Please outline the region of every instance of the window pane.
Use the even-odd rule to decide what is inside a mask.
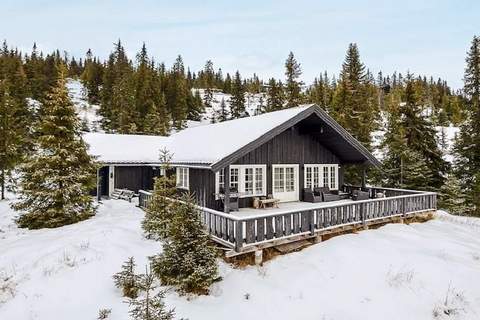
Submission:
[[[306,167],[305,173],[306,175],[306,183],[305,188],[312,188],[312,167]]]
[[[246,194],[253,194],[253,168],[245,168],[244,184],[245,190],[244,190]]]
[[[220,169],[218,173],[218,191],[219,193],[223,193],[224,192],[225,182],[225,174],[224,169]]]
[[[325,187],[329,187],[329,179],[328,170],[328,166],[324,166],[323,169],[323,186]]]
[[[256,168],[255,171],[255,193],[258,194],[262,194],[263,192],[263,168]]]
[[[336,168],[335,166],[331,166],[330,171],[330,188],[332,189],[336,189]]]
[[[294,173],[294,168],[290,168],[285,168],[286,184],[286,191],[289,192],[294,191],[295,180]]]
[[[274,191],[277,192],[284,192],[285,187],[284,184],[284,168],[274,168]]]
[[[235,190],[238,191],[238,181],[239,169],[237,168],[231,168],[230,171],[230,187]]]
[[[314,177],[313,185],[314,187],[318,187],[320,186],[319,179],[320,178],[319,173],[319,168],[320,167],[316,166],[314,168],[314,173],[313,177]]]

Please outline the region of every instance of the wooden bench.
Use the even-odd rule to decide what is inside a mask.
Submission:
[[[131,202],[132,199],[135,195],[134,191],[128,190],[122,190],[122,192],[119,198]]]
[[[130,202],[135,195],[134,191],[129,190],[125,189],[114,189],[111,196],[112,199],[121,199],[126,200]]]
[[[275,207],[278,208],[278,203],[281,201],[278,199],[271,198],[267,199],[261,199],[259,200],[260,206],[260,208],[265,208],[270,204]]]

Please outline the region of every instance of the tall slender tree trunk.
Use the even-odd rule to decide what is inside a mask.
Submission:
[[[0,200],[4,200],[5,198],[5,170],[3,169],[2,168],[0,176],[1,184]]]

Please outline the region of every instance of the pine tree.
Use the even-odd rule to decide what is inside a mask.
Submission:
[[[145,217],[142,223],[142,227],[148,238],[161,239],[165,239],[168,234],[168,226],[172,218],[173,212],[173,205],[171,199],[176,195],[176,181],[175,176],[170,174],[170,166],[171,154],[165,149],[160,151],[160,160],[162,164],[161,169],[162,175],[156,178],[155,181],[153,194],[145,213]]]
[[[187,118],[188,120],[199,121],[201,120],[201,116],[204,111],[204,106],[200,94],[198,90],[195,90],[194,94],[192,95],[190,91],[187,97],[187,103],[188,111]]]
[[[462,126],[455,142],[454,149],[456,156],[455,166],[456,168],[455,172],[466,195],[466,202],[468,206],[466,213],[471,215],[480,216],[480,37],[474,36],[469,52],[467,53],[465,74],[464,77],[464,90],[467,108],[466,114],[467,118]]]
[[[458,215],[465,215],[468,211],[468,206],[466,202],[466,196],[461,185],[459,180],[452,174],[448,174],[445,182],[441,188],[439,194],[439,208],[447,211],[451,214]]]
[[[246,116],[245,103],[245,89],[239,72],[237,71],[234,78],[232,85],[232,95],[229,102],[230,106],[231,117],[234,119]]]
[[[94,58],[92,53],[90,49],[86,52],[85,67],[80,77],[83,85],[86,90],[87,96],[90,103],[98,103],[100,99],[100,88],[102,84],[102,65]]]
[[[0,55],[0,200],[5,199],[5,189],[6,183],[10,176],[11,171],[27,156],[30,148],[29,139],[29,127],[31,122],[33,122],[32,110],[29,110],[26,99],[27,93],[27,80],[22,66],[21,57],[9,52],[5,44],[3,50]]]
[[[280,110],[284,108],[285,100],[283,86],[281,82],[279,80],[278,82],[273,78],[271,78],[268,83],[267,96],[266,112],[268,112]]]
[[[215,113],[213,121],[216,122],[221,122],[225,121],[229,119],[229,115],[226,104],[224,98],[222,98],[219,109],[215,111]]]
[[[167,105],[169,106],[171,115],[172,116],[173,126],[177,129],[182,129],[184,126],[184,122],[187,118],[188,106],[188,98],[189,92],[187,86],[184,70],[183,60],[181,56],[178,56],[172,69],[172,72],[170,76],[168,81],[167,94]]]
[[[19,202],[15,203],[13,207],[22,212],[17,220],[18,226],[33,229],[47,227],[56,227],[77,222],[95,214],[93,199],[88,193],[94,188],[96,167],[91,156],[87,152],[87,147],[81,137],[80,122],[76,115],[75,110],[69,98],[65,78],[66,71],[64,65],[59,65],[57,84],[50,91],[41,109],[41,119],[35,127],[34,140],[34,153],[21,168],[20,189]]]
[[[161,135],[165,136],[168,135],[170,129],[169,124],[169,115],[167,111],[164,94],[162,93],[160,96],[159,101],[156,103],[152,101],[150,106],[148,108],[147,113],[145,117],[144,124],[144,132],[150,134],[157,135]]]
[[[152,269],[155,275],[160,278],[162,284],[167,285],[175,286],[180,293],[192,293],[203,294],[207,293],[211,284],[219,279],[217,266],[215,249],[211,246],[209,237],[205,232],[193,197],[186,193],[179,201],[175,201],[172,210],[172,216],[168,228],[168,236],[165,241],[162,253],[152,258]]]
[[[134,299],[138,297],[138,294],[141,288],[141,277],[135,273],[135,269],[136,265],[133,257],[130,257],[122,266],[122,270],[114,275],[113,277],[116,288],[122,289],[123,296]]]
[[[297,106],[302,103],[302,98],[301,87],[303,84],[299,79],[302,73],[300,63],[297,62],[292,52],[290,52],[288,57],[285,63],[285,70],[286,80],[285,84],[286,100],[286,107],[289,108]]]
[[[360,55],[356,44],[350,44],[343,64],[339,82],[334,93],[333,101],[332,116],[358,140],[369,149],[371,149],[371,132],[375,130],[378,111],[377,99],[374,95],[372,100],[368,98],[377,91],[370,90],[372,86],[370,80],[367,76],[364,65],[360,60]]]
[[[153,292],[156,288],[153,275],[148,272],[142,277],[142,290],[146,293],[138,299],[130,299],[129,303],[131,310],[128,312],[133,320],[170,320],[174,319],[174,309],[167,311],[164,301],[165,295],[165,291],[160,291],[155,294]]]

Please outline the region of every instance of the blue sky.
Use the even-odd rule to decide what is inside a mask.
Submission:
[[[264,78],[272,76],[283,79],[283,63],[289,51],[293,51],[303,68],[303,80],[308,83],[323,70],[338,74],[348,43],[358,43],[363,62],[375,73],[381,70],[389,74],[395,70],[404,73],[408,71],[445,78],[455,89],[462,86],[465,55],[474,34],[480,35],[480,1],[307,1],[303,0],[289,1],[170,1],[84,0],[80,1],[54,0],[1,0],[0,38],[21,49],[30,51],[34,40],[45,52],[57,48],[82,57],[89,47],[99,57],[107,57],[115,41],[120,37],[132,59],[144,41],[151,55],[170,65],[178,54],[182,55],[186,64],[195,70],[201,69],[207,59],[212,59],[216,68],[221,67],[225,72],[239,70],[245,76],[255,72]]]

